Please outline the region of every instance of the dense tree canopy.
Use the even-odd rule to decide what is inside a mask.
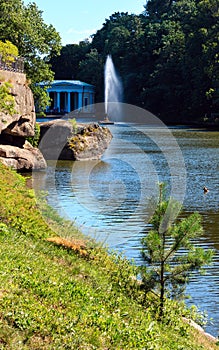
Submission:
[[[87,40],[83,41],[78,44],[69,44],[63,47],[62,47],[60,56],[54,56],[50,61],[52,65],[53,69],[55,73],[55,79],[60,80],[65,79],[76,80],[80,78],[78,69],[79,67],[80,62],[85,59],[86,54],[89,53],[91,47],[89,42],[90,41]]]
[[[111,54],[115,65],[123,80],[125,102],[143,107],[158,115],[167,122],[173,122],[201,120],[212,113],[219,112],[219,42],[219,0],[148,0],[142,15],[137,15],[125,13],[114,13],[105,22],[102,27],[93,36],[90,44],[86,43],[77,46],[69,44],[58,58],[59,62],[71,60],[74,64],[65,77],[70,79],[72,74],[79,78],[96,85],[97,97],[97,102],[103,102],[103,79],[104,65],[107,54]],[[61,73],[62,67],[52,61],[57,76]]]
[[[7,39],[18,48],[19,54],[25,58],[25,65],[27,76],[31,81],[33,90],[41,106],[45,106],[48,102],[46,96],[35,84],[40,81],[51,81],[55,75],[55,79],[79,79],[95,85],[96,89],[96,102],[103,102],[104,96],[104,66],[107,54],[111,54],[116,68],[122,79],[124,90],[124,101],[148,109],[167,122],[189,122],[200,121],[209,117],[219,111],[219,0],[148,0],[141,15],[116,12],[109,17],[98,31],[92,36],[91,41],[87,40],[83,41],[78,44],[70,44],[63,47],[58,57],[61,46],[60,36],[52,25],[45,24],[42,18],[42,13],[33,2],[25,7],[22,0],[0,0],[0,38],[4,43]]]
[[[54,75],[48,62],[53,56],[58,54],[61,48],[61,40],[60,36],[53,26],[45,24],[45,23],[42,17],[42,12],[37,7],[35,3],[31,3],[25,7],[21,0],[0,0],[0,40],[4,41],[8,40],[18,48],[19,53],[25,60],[25,69],[28,77],[31,81],[31,87],[34,92],[35,96],[40,98],[42,104],[47,104],[46,94],[42,94],[42,89],[40,90],[36,87],[35,83],[42,81],[50,81],[53,79]]]

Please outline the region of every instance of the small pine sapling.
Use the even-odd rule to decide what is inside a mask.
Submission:
[[[200,214],[194,213],[183,219],[173,221],[174,216],[179,207],[179,203],[170,199],[166,199],[164,193],[164,185],[160,184],[159,198],[157,207],[150,221],[152,228],[141,241],[142,245],[142,256],[147,265],[141,267],[141,273],[143,285],[145,292],[154,291],[159,296],[159,317],[162,318],[164,311],[165,297],[175,297],[182,295],[193,271],[202,272],[204,267],[212,262],[213,250],[205,250],[197,246],[194,240],[197,240],[203,233]]]

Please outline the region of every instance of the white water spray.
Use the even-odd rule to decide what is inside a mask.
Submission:
[[[122,101],[123,90],[121,81],[118,75],[115,70],[111,55],[108,55],[106,61],[104,74],[105,84],[105,114],[111,118],[116,119],[114,118],[118,119],[120,112],[120,104]]]

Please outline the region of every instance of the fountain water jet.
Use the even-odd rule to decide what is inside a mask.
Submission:
[[[106,117],[110,116],[114,120],[118,120],[119,117],[121,113],[120,107],[122,106],[120,104],[122,101],[123,90],[121,81],[115,69],[111,55],[108,55],[106,60],[104,73],[105,91],[105,113]]]

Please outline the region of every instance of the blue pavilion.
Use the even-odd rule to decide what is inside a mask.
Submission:
[[[82,82],[78,80],[54,80],[47,89],[51,102],[51,106],[47,107],[46,112],[52,114],[60,113],[64,114],[76,110],[78,110],[84,113],[92,113],[94,110],[94,101],[95,89],[93,85]],[[49,84],[45,82],[41,82],[39,85],[43,87]]]

